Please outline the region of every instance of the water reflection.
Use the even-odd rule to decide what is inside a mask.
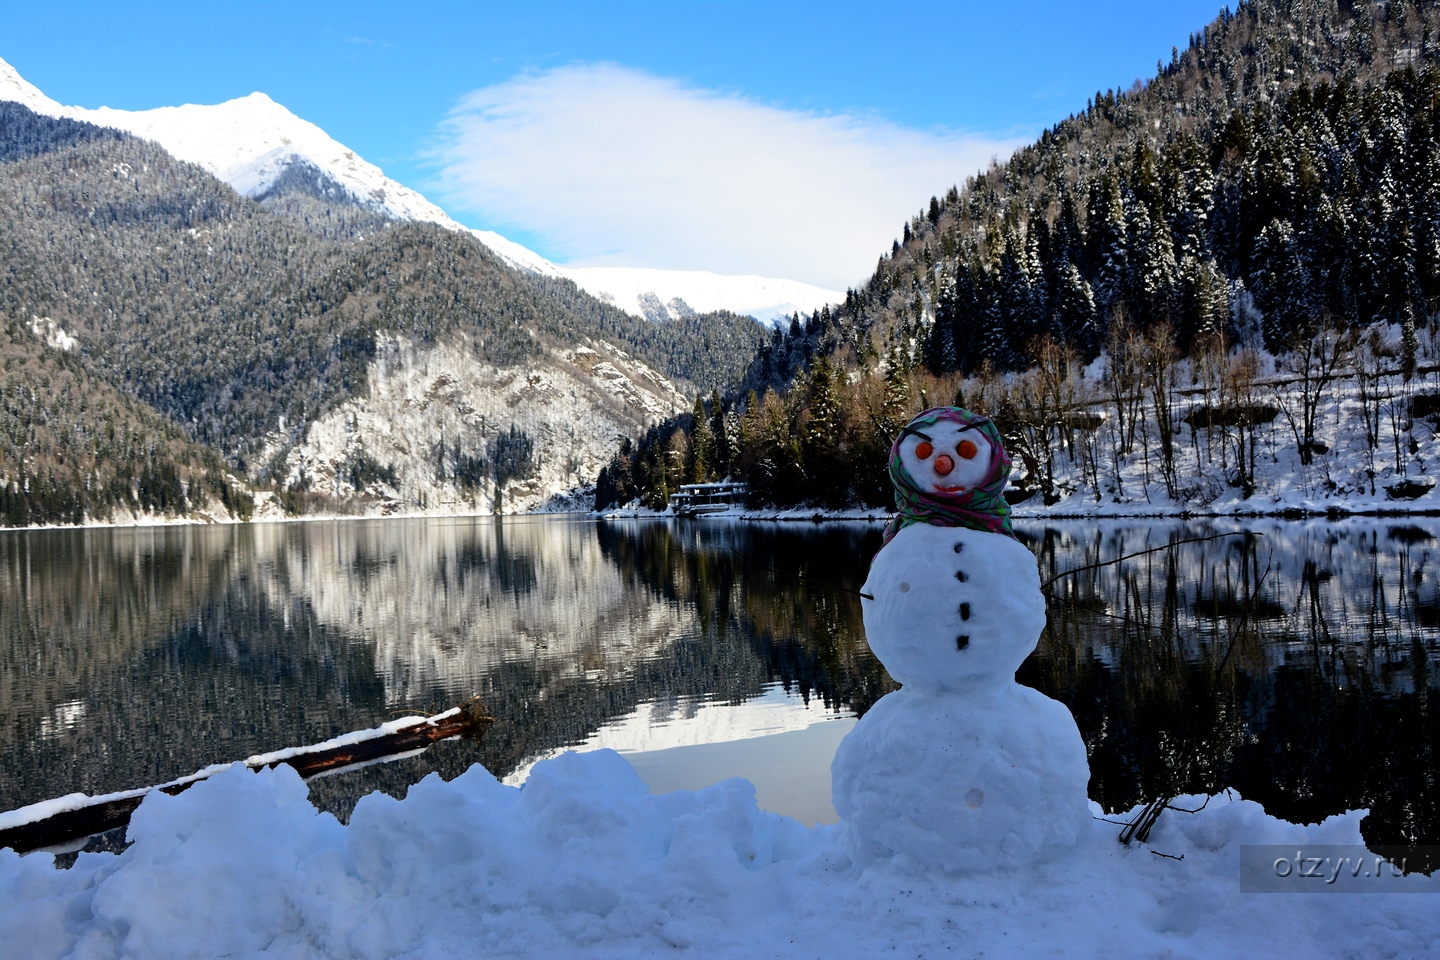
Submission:
[[[686,785],[734,772],[735,757],[717,744],[744,743],[775,756],[824,754],[840,726],[803,737],[822,718],[861,713],[894,686],[864,645],[857,594],[880,535],[876,525],[612,522],[532,518],[346,522],[0,534],[0,808],[79,790],[101,791],[161,781],[204,765],[379,723],[396,712],[434,709],[479,693],[500,719],[481,744],[447,743],[419,758],[313,783],[316,802],[344,816],[360,794],[378,788],[397,793],[432,769],[451,777],[478,759],[499,776],[518,776],[537,758],[574,745],[624,746],[659,784]],[[1437,843],[1435,714],[1430,706],[1440,601],[1435,561],[1440,523],[1320,523],[1030,523],[1021,532],[1048,578],[1083,567],[1054,581],[1048,631],[1020,678],[1072,707],[1092,755],[1091,795],[1112,810],[1163,794],[1235,787],[1280,816],[1305,821],[1368,805],[1368,839]],[[824,790],[822,755],[810,780]],[[1159,547],[1119,564],[1096,564]]]
[[[1117,565],[1095,567],[1055,580],[1047,633],[1020,678],[1069,704],[1087,741],[1092,767],[1091,795],[1111,810],[1180,792],[1211,792],[1229,786],[1287,819],[1309,823],[1348,809],[1371,808],[1361,830],[1369,843],[1440,843],[1434,744],[1440,728],[1432,700],[1437,601],[1437,524],[1430,520],[1400,525],[1353,520],[1304,523],[1268,522],[1187,524],[1055,525],[1026,532],[1047,576],[1183,540],[1222,536],[1144,554]]]
[[[398,793],[432,769],[452,777],[477,759],[501,777],[536,757],[583,742],[608,722],[648,704],[675,702],[747,703],[780,684],[803,715],[810,701],[839,710],[883,696],[885,676],[859,639],[858,620],[837,605],[828,586],[812,604],[747,561],[765,551],[799,570],[817,562],[786,554],[821,545],[820,575],[858,587],[857,559],[872,530],[839,527],[795,537],[707,528],[703,550],[689,531],[652,524],[606,525],[563,519],[487,521],[470,519],[10,533],[0,535],[0,700],[6,721],[0,747],[0,808],[76,791],[100,791],[162,781],[199,767],[382,722],[397,712],[429,711],[479,693],[500,719],[480,746],[453,742],[413,760],[314,783],[312,797],[343,816],[358,796],[376,787]],[[845,630],[827,635],[817,615],[844,623]]]

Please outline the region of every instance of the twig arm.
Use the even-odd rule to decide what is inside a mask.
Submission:
[[[1129,559],[1171,549],[1184,544],[1207,542],[1229,537],[1262,535],[1247,532],[1238,531],[1201,537],[1180,539],[1164,545],[1140,551],[1109,560],[1084,565],[1060,572],[1043,583],[1040,588],[1043,592],[1059,579],[1076,573],[1120,563]]]

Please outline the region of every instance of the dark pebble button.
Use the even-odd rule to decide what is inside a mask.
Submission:
[[[967,601],[960,604],[959,610],[962,620],[967,621],[970,617],[970,605]]]
[[[962,651],[968,647],[970,640],[969,635],[959,635],[956,641],[957,650],[962,650]]]
[[[957,542],[954,546],[954,552],[958,554],[962,551],[964,546],[963,542]]]
[[[957,571],[955,576],[957,580],[963,583],[967,581],[967,575],[962,571]]]

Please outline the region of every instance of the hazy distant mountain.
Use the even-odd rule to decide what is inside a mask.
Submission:
[[[794,281],[752,276],[718,275],[710,272],[613,267],[564,268],[564,274],[590,293],[631,313],[654,320],[675,319],[691,313],[704,313],[721,310],[748,315],[768,324],[788,323],[795,313],[806,314],[825,305],[843,302],[845,294]]]
[[[142,111],[66,106],[52,100],[0,59],[0,100],[19,102],[40,115],[84,121],[125,131],[160,144],[176,159],[197,164],[247,197],[261,201],[295,191],[337,201],[345,200],[398,219],[434,223],[451,230],[469,233],[511,266],[540,275],[573,279],[584,290],[639,318],[672,319],[694,312],[729,311],[772,323],[843,300],[843,294],[795,281],[747,276],[724,276],[705,272],[601,267],[565,269],[497,233],[464,227],[416,191],[397,183],[320,129],[259,92],[219,104],[166,107]],[[669,307],[675,299],[689,306]]]

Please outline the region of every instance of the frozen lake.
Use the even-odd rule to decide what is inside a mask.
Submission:
[[[830,820],[828,761],[855,717],[894,686],[864,645],[857,591],[880,539],[879,525],[469,518],[0,533],[0,809],[81,790],[94,793],[162,781],[204,766],[377,724],[400,712],[430,712],[479,694],[499,719],[482,742],[445,742],[421,757],[311,782],[316,803],[345,817],[358,796],[378,788],[398,795],[432,769],[448,779],[475,762],[516,783],[535,761],[568,748],[622,751],[656,793],[742,775],[756,783],[760,805],[812,823]],[[1370,843],[1440,843],[1434,744],[1440,729],[1432,664],[1440,637],[1440,520],[1307,522],[1023,522],[1017,529],[1041,560],[1042,578],[1140,551],[1154,552],[1055,579],[1049,629],[1019,678],[1072,707],[1092,757],[1091,797],[1116,810],[1161,793],[1211,792],[1230,785],[1286,820],[1308,821],[1360,806],[1374,810],[1364,829]]]

